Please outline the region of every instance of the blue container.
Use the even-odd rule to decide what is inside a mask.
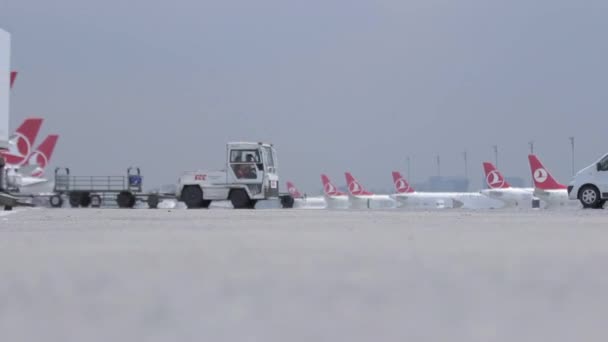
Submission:
[[[130,186],[140,186],[142,183],[142,177],[138,175],[131,175],[128,177],[129,185]]]

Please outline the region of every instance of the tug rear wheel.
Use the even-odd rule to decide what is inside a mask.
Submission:
[[[230,192],[229,198],[232,204],[235,209],[253,209],[255,202],[251,200],[246,192],[242,189],[235,189]]]

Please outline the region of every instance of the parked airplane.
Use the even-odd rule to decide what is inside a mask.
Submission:
[[[349,193],[350,207],[356,209],[362,209],[395,208],[397,203],[390,195],[377,195],[365,190],[363,186],[354,178],[350,172],[345,172],[345,177]]]
[[[394,199],[398,201],[401,207],[439,208],[455,208],[484,209],[499,208],[503,206],[502,202],[493,199],[476,192],[416,192],[397,170],[392,172],[394,186],[395,184],[396,194],[392,195]]]
[[[528,158],[534,184],[534,195],[546,203],[547,207],[555,206],[578,205],[578,201],[569,199],[566,186],[556,181],[553,177],[543,165],[537,157],[536,155],[530,154]]]
[[[288,191],[294,200],[294,204],[293,208],[297,208],[318,209],[324,208],[327,206],[325,198],[320,196],[312,197],[307,196],[302,194],[295,186],[291,181],[287,181],[286,183]]]
[[[45,139],[39,146],[28,158],[28,163],[16,168],[9,168],[7,172],[7,180],[9,187],[18,189],[22,192],[27,188],[44,183],[48,183],[48,179],[43,178],[44,172],[46,167],[49,163],[59,137],[58,135],[48,135]]]
[[[502,201],[506,207],[530,207],[532,204],[534,188],[515,188],[511,186],[500,172],[491,162],[483,162],[483,166],[485,175],[486,182],[488,189],[481,190],[482,194],[494,199]]]
[[[332,183],[328,176],[324,174],[321,174],[321,179],[323,187],[324,195],[326,202],[326,207],[330,209],[345,209],[350,207],[349,197],[344,193],[338,190],[336,186]]]

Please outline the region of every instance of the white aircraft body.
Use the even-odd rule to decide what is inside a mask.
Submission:
[[[286,183],[288,191],[294,200],[294,204],[293,208],[304,209],[323,209],[327,207],[325,197],[319,196],[314,197],[303,195],[296,187],[292,182],[288,181]]]
[[[498,200],[504,203],[504,207],[514,207],[531,208],[534,197],[534,188],[515,188],[510,185],[498,169],[491,162],[484,162],[483,165],[486,181],[488,189],[480,190],[482,194],[493,199]]]
[[[350,208],[351,203],[350,203],[348,195],[345,194],[337,189],[337,188],[331,181],[327,175],[323,174],[321,176],[322,186],[323,184],[324,197],[326,204],[326,209],[346,209]]]
[[[363,186],[354,178],[350,172],[345,172],[345,176],[349,192],[349,196],[350,208],[355,209],[375,209],[394,208],[397,206],[397,202],[389,195],[377,195],[365,190]]]
[[[489,209],[500,208],[504,206],[503,202],[487,197],[480,193],[472,192],[416,192],[397,170],[392,172],[396,192],[392,197],[399,203],[399,207],[406,208],[439,208],[437,209],[450,208],[483,209]]]

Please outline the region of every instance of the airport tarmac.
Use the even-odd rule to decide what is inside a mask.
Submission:
[[[600,210],[443,211],[211,210],[33,209],[5,212],[0,215],[0,330],[5,341],[460,341],[605,341],[608,337],[605,319],[608,315],[608,212]]]

